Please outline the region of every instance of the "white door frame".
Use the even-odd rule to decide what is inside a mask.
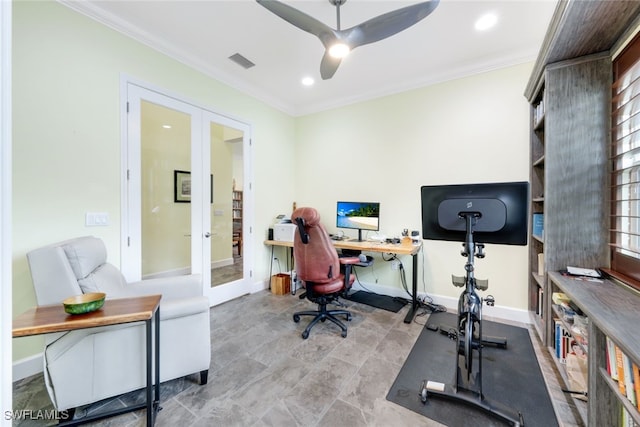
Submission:
[[[12,409],[12,333],[11,329],[12,321],[12,239],[11,235],[12,181],[12,126],[11,67],[12,37],[12,1],[0,1],[0,190],[0,336],[0,347],[3,349],[0,356],[0,407],[3,411]],[[1,426],[10,426],[12,422],[8,417],[2,417]]]
[[[249,124],[218,114],[185,99],[123,75],[121,79],[122,143],[122,222],[121,245],[121,269],[127,281],[137,281],[141,279],[141,196],[140,169],[140,101],[143,99],[192,115],[192,150],[191,155],[192,171],[191,236],[203,236],[199,239],[191,238],[192,273],[201,275],[203,294],[209,297],[210,305],[215,305],[236,297],[253,291],[251,284],[253,265],[253,203],[251,129]],[[211,121],[243,131],[243,146],[245,197],[243,208],[246,214],[243,226],[243,279],[214,287],[210,286],[211,280],[210,262],[205,263],[205,259],[210,260],[210,245],[204,235],[210,232],[210,206],[203,201],[210,192],[210,181],[201,178],[209,175],[209,127]],[[197,193],[202,197],[194,197]]]

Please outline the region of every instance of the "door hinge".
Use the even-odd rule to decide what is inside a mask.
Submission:
[[[252,273],[253,273],[251,269],[250,271],[250,277],[252,277]]]
[[[252,226],[250,226],[249,229],[249,234],[252,234]]]
[[[126,174],[126,179],[129,180],[130,180],[130,171],[131,170],[127,169]]]
[[[126,112],[129,113],[129,103],[127,100],[126,105]]]
[[[127,237],[127,246],[130,246],[130,237]]]

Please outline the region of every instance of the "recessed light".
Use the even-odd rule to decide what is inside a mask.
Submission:
[[[497,24],[498,18],[496,14],[492,13],[488,13],[481,16],[475,23],[475,29],[479,31],[483,31],[491,28]]]
[[[161,126],[165,129],[170,129],[173,127],[170,125],[166,124]]]
[[[302,84],[305,86],[312,86],[315,82],[313,78],[311,77],[304,77],[302,80]]]

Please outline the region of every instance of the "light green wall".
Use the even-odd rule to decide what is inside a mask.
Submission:
[[[120,78],[123,73],[189,99],[218,113],[237,118],[251,125],[254,155],[254,192],[256,237],[254,243],[255,261],[253,280],[260,281],[268,276],[269,252],[262,243],[268,228],[276,214],[290,208],[295,191],[289,168],[274,167],[277,163],[293,164],[295,122],[293,118],[122,35],[53,1],[16,1],[13,7],[13,308],[14,317],[36,303],[25,255],[31,249],[75,236],[92,234],[105,240],[111,263],[120,264],[121,169]],[[14,339],[13,354],[14,361],[38,353],[43,349],[39,338]],[[109,212],[109,227],[85,227],[85,212]]]
[[[494,71],[303,117],[297,120],[295,181],[298,206],[309,204],[318,208],[325,224],[330,231],[335,229],[335,204],[337,200],[381,201],[381,233],[389,237],[400,236],[402,229],[421,230],[420,186],[425,185],[476,183],[506,181],[528,181],[528,106],[522,93],[531,71],[532,63]],[[522,309],[527,309],[527,248],[490,245],[487,249],[487,257],[476,264],[476,278],[489,278],[489,290],[496,298],[497,304]],[[458,298],[460,290],[451,285],[450,274],[464,275],[464,258],[458,255],[462,246],[458,243],[425,241],[423,254],[419,264],[426,267],[420,272],[419,291]],[[401,288],[400,276],[378,259],[376,269],[359,269],[359,277],[362,282]],[[404,263],[410,284],[411,262],[408,256]]]
[[[528,179],[528,138],[527,105],[522,95],[532,64],[513,67],[295,119],[52,1],[18,1],[14,3],[13,40],[13,312],[15,316],[36,303],[25,257],[27,250],[78,235],[93,234],[105,240],[112,264],[120,265],[121,159],[120,78],[123,73],[189,99],[214,111],[246,122],[252,125],[255,220],[253,281],[267,280],[271,254],[262,242],[277,213],[290,213],[292,204],[317,206],[329,229],[333,229],[336,199],[380,200],[383,233],[393,237],[404,228],[420,230],[420,185]],[[478,263],[477,277],[490,279],[490,290],[500,305],[526,309],[526,248],[490,246],[485,259]],[[462,274],[463,260],[458,243],[425,242],[424,271],[420,273],[419,291],[454,297],[459,293],[449,282],[450,273]],[[361,280],[399,288],[400,284],[396,273],[379,262],[370,272],[361,272]],[[42,351],[40,339],[18,339],[14,341],[14,361]],[[84,227],[84,212],[109,212],[109,227]],[[410,278],[411,267],[408,261],[404,263]]]

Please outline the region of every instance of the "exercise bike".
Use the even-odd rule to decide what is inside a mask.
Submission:
[[[479,280],[474,277],[474,258],[485,258],[484,244],[474,242],[473,228],[482,216],[482,212],[472,211],[458,213],[459,217],[465,220],[466,228],[466,234],[461,255],[467,258],[465,266],[466,275],[464,277],[452,276],[452,281],[455,287],[465,287],[458,300],[458,320],[455,328],[439,327],[440,331],[456,341],[457,350],[456,355],[456,378],[453,386],[438,382],[424,380],[420,394],[422,402],[426,403],[428,396],[436,396],[458,401],[473,406],[514,426],[524,426],[524,421],[521,413],[514,415],[499,409],[485,398],[482,391],[482,348],[487,345],[492,345],[506,350],[507,344],[506,338],[498,337],[484,337],[482,333],[482,306],[484,302],[491,306],[495,304],[494,297],[488,296],[485,301],[477,294],[476,290],[484,291],[488,289],[488,280]],[[477,352],[477,372],[474,372],[474,352]]]

